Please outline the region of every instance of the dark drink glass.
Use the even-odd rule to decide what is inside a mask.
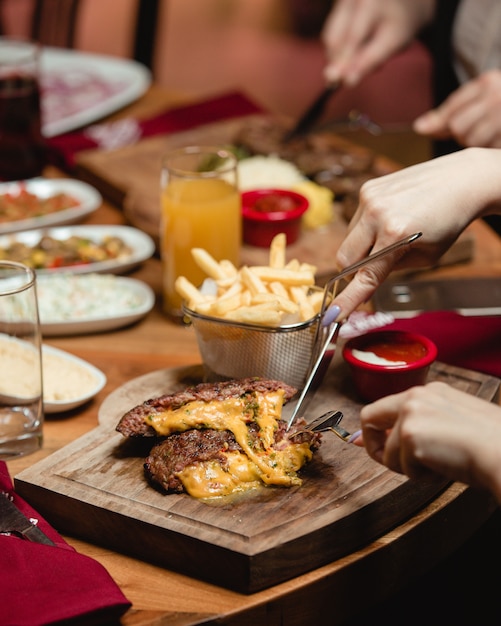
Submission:
[[[37,45],[30,42],[0,37],[0,180],[6,181],[27,179],[41,175],[45,164],[45,144],[41,128],[41,111],[39,77],[39,54]]]

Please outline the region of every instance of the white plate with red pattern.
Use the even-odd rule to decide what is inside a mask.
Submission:
[[[41,79],[43,134],[47,138],[56,136],[90,124],[116,111],[139,98],[151,84],[151,74],[145,66],[133,60],[91,53],[47,47],[41,51]]]

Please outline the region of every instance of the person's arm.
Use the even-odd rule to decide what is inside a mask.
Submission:
[[[438,107],[420,116],[414,123],[414,130],[418,133],[439,139],[453,139],[463,146],[475,146],[501,148],[501,70],[490,70],[471,80],[460,87],[453,93]]]
[[[432,382],[425,386],[415,387],[402,393],[388,396],[362,408],[361,413],[362,435],[355,443],[364,445],[369,455],[392,470],[416,479],[433,473],[480,488],[491,491],[501,504],[501,407],[472,395],[453,388],[441,382]]]
[[[328,61],[325,67],[324,74],[327,82],[342,82],[350,86],[354,85],[394,54],[412,41],[422,27],[429,23],[433,18],[435,10],[435,0],[337,0],[326,20],[321,35]]]
[[[367,301],[392,270],[413,267],[426,267],[434,264],[472,221],[478,217],[501,212],[501,150],[482,148],[468,148],[455,153],[419,164],[367,182],[361,188],[358,208],[349,226],[349,232],[337,252],[337,266],[342,269],[358,261],[367,255],[416,232],[422,232],[422,236],[412,246],[378,260],[359,270],[350,282],[333,301],[332,306],[338,306],[341,313],[336,315],[337,309],[328,309],[325,318],[326,324],[337,318],[344,319],[362,303]]]

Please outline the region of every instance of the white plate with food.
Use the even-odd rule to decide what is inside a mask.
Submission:
[[[66,178],[41,178],[5,183],[0,183],[0,235],[39,228],[43,228],[78,222],[92,213],[101,205],[103,199],[98,191],[86,183]]]
[[[44,396],[43,406],[46,414],[71,410],[80,406],[92,399],[102,390],[107,381],[105,374],[100,370],[84,360],[62,350],[43,344],[42,351],[43,384]]]
[[[147,89],[151,83],[151,74],[145,66],[135,61],[110,56],[49,47],[44,47],[41,56],[41,78],[43,133],[46,137],[53,137],[87,125],[112,113],[139,98]]]
[[[152,256],[155,250],[153,239],[138,229],[127,226],[76,225],[34,230],[0,236],[0,256],[5,260],[15,260],[34,268],[38,275],[61,272],[78,274],[97,273],[110,273],[117,274],[124,273],[135,267]]]
[[[155,305],[155,295],[152,289],[143,282],[135,279],[108,274],[93,274],[81,275],[55,273],[57,274],[39,276],[37,280],[37,288],[42,335],[45,337],[84,334],[109,331],[135,323],[147,315]]]

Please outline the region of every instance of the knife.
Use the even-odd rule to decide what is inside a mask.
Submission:
[[[295,138],[305,134],[314,126],[315,122],[319,119],[323,112],[327,103],[332,95],[339,89],[341,83],[334,83],[324,88],[324,89],[308,108],[293,128],[286,133],[283,139],[286,142],[290,141]]]
[[[30,541],[48,545],[55,546],[55,543],[50,539],[19,510],[10,498],[9,494],[0,491],[0,533],[8,533],[19,534]]]

